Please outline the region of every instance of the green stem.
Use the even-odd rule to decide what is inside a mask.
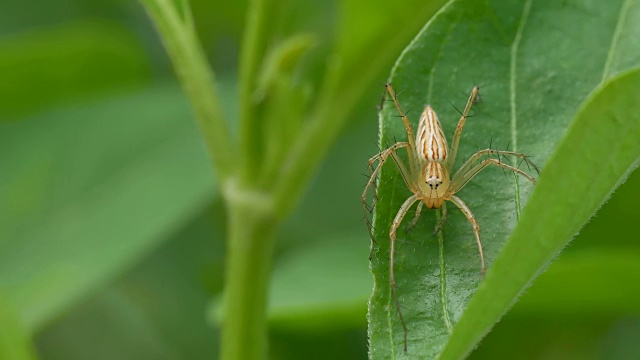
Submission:
[[[278,223],[270,208],[268,198],[260,194],[239,191],[235,192],[228,191],[227,195],[229,216],[228,225],[229,231],[225,275],[224,317],[222,331],[220,360],[259,360],[266,359],[268,350],[266,316],[268,289],[276,231]]]
[[[241,175],[244,183],[249,183],[256,178],[261,150],[261,133],[259,120],[256,115],[256,102],[254,98],[258,73],[265,51],[269,27],[267,10],[275,5],[271,0],[250,0],[248,7],[245,30],[240,54],[239,75],[240,129],[241,156],[243,163]]]
[[[193,108],[220,183],[223,183],[233,170],[234,164],[232,157],[235,146],[220,106],[217,92],[214,86],[214,76],[209,66],[205,55],[199,43],[192,20],[190,10],[186,2],[182,3],[182,17],[173,3],[166,0],[141,0],[154,22],[160,34],[168,54],[172,61],[177,76]]]

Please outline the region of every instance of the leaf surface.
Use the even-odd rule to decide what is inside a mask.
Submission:
[[[402,358],[437,358],[453,332],[455,337],[443,358],[460,358],[470,351],[488,329],[506,310],[516,296],[575,234],[625,176],[640,152],[637,148],[638,124],[636,105],[631,101],[638,79],[634,72],[606,84],[613,76],[640,64],[638,45],[631,40],[640,35],[640,24],[635,20],[640,13],[640,6],[630,1],[591,3],[536,1],[478,2],[462,0],[449,2],[423,29],[398,59],[389,81],[400,94],[399,100],[415,126],[421,109],[428,103],[436,110],[449,141],[460,115],[455,108],[462,109],[472,85],[480,85],[481,100],[466,123],[460,146],[456,168],[476,150],[489,147],[514,150],[531,156],[543,169],[536,191],[536,205],[525,206],[533,188],[530,183],[494,168],[486,169],[457,194],[470,208],[479,223],[489,272],[481,289],[485,296],[474,309],[466,309],[481,282],[480,261],[471,226],[462,213],[452,203],[441,237],[434,237],[435,217],[433,211],[424,211],[418,225],[410,232],[406,226],[413,216],[415,207],[409,211],[398,234],[395,268],[399,299],[408,328],[408,353],[403,352],[403,332],[389,286],[389,228],[401,204],[411,195],[391,162],[384,167],[378,183],[378,200],[374,218],[375,251],[371,267],[375,283],[370,302],[370,354],[373,359]],[[407,137],[393,104],[387,103],[380,116],[380,146],[384,148]],[[501,253],[506,241],[517,227],[519,208],[523,208],[522,222],[514,236],[509,255]],[[496,267],[521,281],[496,280]],[[499,289],[506,289],[502,303],[492,298]],[[499,255],[508,266],[494,264]],[[531,248],[522,247],[524,237]],[[553,222],[541,227],[544,219]],[[488,313],[487,304],[495,305]],[[482,324],[474,316],[482,316]]]
[[[38,330],[50,320],[143,256],[210,201],[213,195],[213,178],[204,149],[183,97],[175,87],[165,87],[84,107],[62,110],[19,122],[0,124],[0,166],[3,170],[0,178],[0,285],[30,331]]]
[[[0,292],[0,358],[4,359],[21,360],[34,360],[37,358],[28,334],[21,322],[16,316],[15,310],[8,302],[5,295]]]
[[[10,37],[0,38],[0,74],[2,78],[0,85],[0,121],[8,121],[63,104],[74,103],[103,96],[111,92],[141,87],[151,81],[152,67],[147,58],[143,47],[132,33],[118,25],[108,22],[81,21],[32,31]]]

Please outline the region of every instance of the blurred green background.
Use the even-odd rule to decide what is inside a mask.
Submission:
[[[224,261],[225,215],[196,125],[155,31],[138,1],[62,0],[57,2],[5,0],[0,3],[0,277],[0,346],[9,347],[26,333],[40,359],[210,359],[218,356],[216,304],[221,291]],[[377,123],[376,108],[382,87],[369,90],[318,173],[302,203],[280,232],[269,314],[272,359],[366,359],[366,302],[373,283],[368,270],[369,242],[359,202],[368,157],[376,152]],[[636,171],[527,293],[473,354],[474,359],[640,359],[640,234],[635,225],[640,223],[640,172]],[[235,82],[237,61],[246,2],[191,1],[201,41],[218,78],[223,106],[229,118],[236,116]],[[312,61],[321,61],[337,16],[338,4],[318,0],[289,2],[283,33],[310,32],[323,35]],[[352,27],[362,33],[353,37],[367,40],[367,22]],[[391,64],[378,78],[383,85]]]

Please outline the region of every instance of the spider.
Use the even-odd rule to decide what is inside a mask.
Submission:
[[[416,134],[415,134],[407,116],[400,105],[395,92],[390,84],[385,84],[385,93],[390,95],[406,129],[407,141],[396,143],[372,157],[368,163],[371,175],[362,194],[362,202],[365,215],[369,209],[366,200],[366,196],[385,162],[391,157],[394,161],[407,187],[413,194],[402,204],[393,221],[390,230],[390,253],[389,278],[394,300],[404,332],[404,350],[407,351],[407,329],[400,308],[394,275],[394,267],[396,232],[409,209],[418,201],[414,218],[409,225],[411,227],[415,225],[424,206],[430,209],[442,209],[442,217],[436,226],[434,236],[441,230],[447,215],[445,201],[450,201],[460,209],[472,226],[481,261],[481,273],[485,274],[486,268],[482,245],[480,238],[480,228],[471,210],[456,194],[476,175],[482,170],[492,165],[517,173],[535,184],[536,180],[530,175],[519,169],[500,160],[500,156],[512,156],[520,159],[539,172],[538,167],[530,161],[529,157],[518,152],[496,150],[489,148],[475,152],[456,172],[453,172],[461,134],[472,105],[478,102],[479,87],[474,86],[454,132],[451,149],[449,148],[437,115],[430,105],[426,105],[421,115]],[[407,154],[408,165],[402,161],[397,151],[404,148]],[[372,167],[378,161],[377,167]],[[497,158],[489,157],[494,154]]]

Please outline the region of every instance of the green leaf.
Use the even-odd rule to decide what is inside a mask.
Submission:
[[[41,353],[49,359],[82,360],[86,359],[101,360],[122,359],[153,360],[214,358],[217,351],[217,331],[203,321],[203,312],[211,292],[220,292],[222,284],[223,248],[223,207],[220,203],[215,212],[208,209],[199,214],[187,225],[150,254],[125,275],[110,283],[107,289],[99,291],[68,314],[38,335],[37,346]]]
[[[33,360],[37,358],[28,334],[24,328],[14,308],[9,304],[4,293],[0,293],[0,359],[25,360]]]
[[[599,316],[577,317],[559,316],[561,317],[529,316],[522,317],[513,315],[505,317],[470,356],[468,360],[518,359],[523,358],[534,360],[556,359],[569,360],[620,360],[637,359],[640,355],[640,348],[637,341],[639,335],[640,323],[635,318],[619,319]]]
[[[544,175],[541,179],[517,228],[494,264],[494,268],[469,304],[468,310],[455,330],[441,358],[446,359],[461,358],[472,349],[481,338],[512,304],[518,296],[574,236],[615,189],[640,162],[640,119],[638,115],[640,107],[632,93],[640,90],[640,69],[623,74],[606,84],[595,92],[581,109],[566,135],[547,164]],[[553,198],[554,207],[549,207],[549,200]],[[595,177],[593,168],[598,170]]]
[[[22,320],[30,331],[39,329],[62,311],[132,264],[166,238],[168,234],[211,200],[213,193],[212,176],[202,142],[190,116],[184,97],[173,87],[167,87],[88,106],[59,111],[20,122],[2,124],[0,131],[0,153],[12,155],[0,158],[0,219],[0,288],[18,308]]]
[[[268,316],[271,329],[292,329],[312,332],[329,328],[352,328],[364,325],[366,297],[371,286],[370,276],[363,265],[367,261],[366,249],[359,236],[343,236],[338,238],[326,239],[297,251],[293,251],[280,260],[274,270],[270,290]],[[214,323],[222,323],[222,298],[212,300],[207,317]]]
[[[520,283],[496,281],[498,265],[493,263],[517,225],[517,203],[524,207],[533,186],[495,169],[489,169],[477,176],[458,195],[470,208],[479,223],[489,272],[481,291],[487,297],[477,301],[476,309],[465,309],[481,281],[480,261],[471,226],[461,212],[452,205],[440,239],[432,235],[435,224],[433,212],[425,211],[413,232],[405,231],[414,211],[410,210],[398,234],[395,268],[399,299],[408,328],[408,354],[403,352],[403,330],[389,289],[389,227],[401,204],[410,194],[392,163],[384,167],[378,183],[378,201],[374,219],[376,244],[372,266],[376,286],[369,302],[371,358],[435,358],[454,333],[445,358],[459,358],[466,354],[506,309],[516,295],[576,233],[623,177],[640,152],[633,140],[639,137],[632,98],[638,79],[631,73],[605,87],[601,83],[612,76],[640,63],[636,44],[632,40],[640,34],[639,23],[632,20],[640,10],[635,3],[621,1],[583,5],[543,1],[478,2],[462,0],[450,3],[430,21],[403,53],[392,72],[390,81],[401,94],[399,99],[404,109],[416,109],[410,115],[415,127],[419,111],[428,102],[438,113],[446,135],[452,134],[460,114],[450,104],[462,109],[472,85],[481,84],[481,100],[466,123],[459,150],[458,165],[479,148],[507,148],[533,156],[535,162],[542,165],[554,154],[543,170],[536,194],[536,207],[525,211],[513,244],[522,244],[526,232],[528,249],[512,248],[510,255],[502,255],[501,275],[525,279]],[[387,104],[381,115],[381,148],[407,137],[393,104]],[[581,104],[594,89],[600,92],[569,126]],[[511,293],[502,302],[495,300],[496,293]],[[541,222],[550,216],[555,222],[543,226]],[[493,304],[492,313],[484,307]],[[559,144],[568,128],[567,137]]]
[[[120,89],[125,89],[148,83],[151,78],[151,67],[140,43],[133,34],[119,26],[106,22],[93,22],[83,21],[34,31],[2,39],[0,43],[0,72],[2,79],[0,83],[0,120],[6,121],[55,105],[91,98]]]
[[[640,278],[640,252],[636,247],[627,247],[618,248],[593,248],[563,255],[561,260],[554,263],[537,279],[535,283],[522,297],[514,307],[513,311],[520,315],[533,314],[554,317],[560,314],[588,317],[596,315],[621,316],[640,313],[640,284],[636,279]]]
[[[435,0],[427,1],[413,0],[398,2],[377,1],[373,7],[370,1],[363,0],[346,0],[338,3],[339,15],[337,29],[340,36],[337,37],[336,50],[345,66],[344,80],[348,82],[345,86],[359,86],[357,81],[353,81],[352,71],[357,70],[359,74],[369,73],[378,74],[377,67],[390,61],[402,48],[404,40],[408,39],[441,7],[447,2],[443,0]]]
[[[310,329],[364,326],[366,295],[371,286],[371,281],[368,273],[363,266],[367,261],[365,248],[361,237],[345,237],[329,239],[299,251],[293,252],[280,262],[274,272],[270,292],[269,321],[275,327],[285,327],[300,329]]]

